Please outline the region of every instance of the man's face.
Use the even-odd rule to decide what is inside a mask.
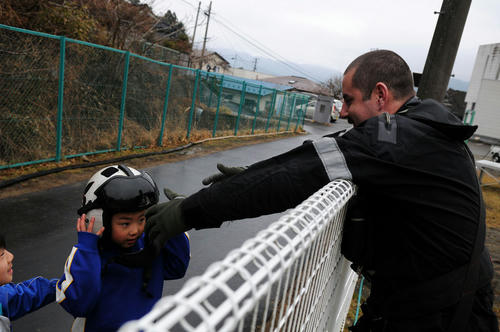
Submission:
[[[362,91],[352,86],[352,77],[356,69],[351,70],[344,76],[342,84],[343,100],[343,105],[340,114],[340,118],[347,118],[348,122],[356,126],[370,118],[378,115],[380,109],[377,103],[377,97],[375,93],[372,93],[369,99],[363,101]]]
[[[13,271],[12,266],[13,266],[12,262],[13,262],[14,255],[4,248],[0,248],[0,285],[3,285],[11,282],[13,277]]]
[[[129,248],[133,246],[144,232],[145,223],[146,221],[145,214],[145,210],[141,211],[128,213],[117,213],[112,216],[111,224],[112,228],[112,236],[111,234],[112,241],[123,248]]]

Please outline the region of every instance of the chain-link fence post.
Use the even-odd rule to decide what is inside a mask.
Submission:
[[[290,113],[288,118],[287,127],[286,131],[288,131],[290,126],[290,122],[292,117],[295,106],[296,98],[296,96],[298,95],[294,94],[290,109]]]
[[[236,121],[234,135],[237,136],[238,129],[239,125],[240,118],[245,99],[246,87],[246,83],[244,80],[242,83],[242,89],[240,97],[240,101],[237,118]]]
[[[304,107],[304,102],[305,98],[300,98],[301,105],[300,110],[300,114],[297,114],[297,118],[296,125],[294,131],[295,132],[297,131],[300,120],[300,118],[302,115],[304,111],[303,109]]]
[[[161,126],[160,133],[157,144],[158,146],[162,146],[162,142],[165,128],[165,124],[168,108],[168,103],[171,84],[171,82],[173,66],[171,63],[169,66],[169,70],[166,89],[162,118],[161,122]]]
[[[258,96],[255,110],[255,114],[252,126],[252,130],[251,133],[253,136],[255,128],[257,119],[259,112],[260,103],[261,99],[262,91],[263,88],[262,83],[259,88]]]
[[[266,124],[265,132],[267,133],[268,131],[270,121],[270,117],[271,119],[273,113],[276,100],[277,91],[278,90],[274,89],[272,99],[270,108]]]
[[[121,150],[122,135],[125,110],[125,106],[127,90],[128,78],[130,59],[130,51],[126,51],[125,55],[124,72],[123,77],[122,90],[120,108],[120,114],[118,131],[117,146],[117,151]]]
[[[307,110],[307,106],[309,103],[309,101],[311,97],[309,96],[307,99],[306,104],[305,102],[306,108],[306,109],[304,113],[303,112],[302,121],[302,126],[304,126],[304,123],[306,115]]]
[[[281,120],[282,120],[282,116],[285,106],[287,95],[287,91],[285,91],[283,96],[282,103],[280,108],[279,119],[277,129],[276,131],[279,132],[280,128]]]
[[[198,69],[197,68],[196,72],[194,88],[193,93],[191,106],[189,118],[187,133],[186,137],[189,138],[190,136],[191,129],[193,116],[195,109],[196,96],[198,84],[199,81],[201,81],[200,78],[200,70]]]
[[[216,131],[219,113],[220,106],[223,89],[224,76],[222,74],[220,82],[219,92],[217,100],[217,105],[215,117],[214,121],[214,125],[213,130],[212,137],[215,137],[216,135]]]
[[[58,102],[57,127],[56,150],[56,161],[61,161],[62,139],[62,125],[63,111],[64,89],[64,83],[65,57],[66,39],[63,35],[60,39],[60,52],[58,86]]]

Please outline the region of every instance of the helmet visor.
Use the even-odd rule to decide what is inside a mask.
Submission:
[[[136,176],[123,177],[121,176],[112,178],[104,185],[96,191],[97,200],[101,206],[112,211],[127,212],[133,212],[146,209],[158,202],[159,196],[159,192],[157,186],[148,173],[144,172]]]

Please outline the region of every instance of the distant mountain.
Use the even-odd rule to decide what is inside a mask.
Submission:
[[[262,57],[256,57],[244,52],[239,52],[235,54],[234,50],[225,49],[220,49],[214,50],[221,55],[230,63],[231,67],[242,68],[248,70],[253,70],[255,65],[257,72],[278,76],[289,76],[291,75],[305,77],[319,83],[324,82],[335,76],[344,74],[341,71],[323,66],[318,65],[306,64],[288,63],[288,65],[276,60]],[[456,90],[467,91],[469,82],[453,78],[451,78],[447,87]],[[254,63],[257,58],[257,64]]]
[[[233,50],[225,49],[216,49],[215,51],[224,57],[230,63],[231,67],[240,68],[248,70],[253,70],[255,65],[257,72],[278,76],[288,76],[292,75],[296,76],[305,77],[319,83],[324,82],[334,76],[343,74],[340,71],[330,68],[318,65],[290,63],[283,62],[263,57],[256,57],[244,52],[238,52],[236,55]],[[257,58],[257,64],[254,63]]]
[[[449,85],[448,83],[448,88],[454,89],[455,90],[464,91],[466,92],[468,88],[469,84],[469,82],[453,78],[450,78]]]

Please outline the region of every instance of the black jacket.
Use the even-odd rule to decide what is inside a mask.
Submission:
[[[218,227],[223,221],[251,217],[283,211],[297,205],[330,181],[339,178],[350,180],[359,187],[357,198],[362,202],[362,212],[369,222],[371,228],[368,236],[360,239],[366,244],[368,253],[357,263],[372,271],[373,285],[382,298],[409,284],[418,284],[441,276],[468,263],[480,221],[481,195],[472,156],[464,141],[472,135],[477,127],[464,125],[442,105],[432,100],[419,101],[413,98],[394,115],[383,114],[370,119],[340,136],[323,138],[300,146],[288,152],[254,164],[244,172],[206,188],[187,198],[182,204],[183,213],[190,226],[197,228]],[[491,263],[486,259],[481,270],[481,283],[489,283],[492,273]]]

